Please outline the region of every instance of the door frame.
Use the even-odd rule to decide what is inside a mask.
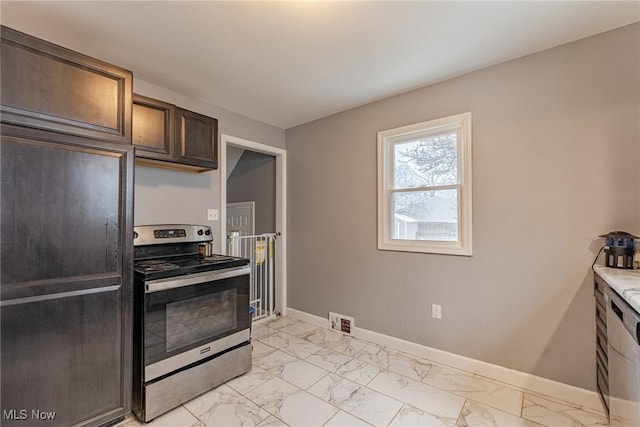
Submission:
[[[287,163],[286,150],[276,147],[225,134],[221,134],[219,171],[221,179],[220,194],[220,235],[222,240],[227,238],[226,214],[227,196],[227,164],[226,157],[228,144],[234,146],[248,150],[274,156],[276,160],[276,213],[276,231],[281,233],[277,238],[277,247],[275,289],[276,300],[275,311],[286,316],[287,300],[287,200]],[[226,253],[226,242],[221,245]]]

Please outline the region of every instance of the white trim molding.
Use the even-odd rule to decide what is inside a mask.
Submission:
[[[227,148],[228,144],[252,151],[275,156],[276,164],[276,232],[282,233],[277,237],[277,245],[278,255],[276,259],[276,311],[286,315],[287,301],[287,233],[287,153],[285,149],[280,148],[256,142],[225,134],[221,134],[221,158],[219,170],[221,179],[220,199],[220,233],[221,239],[226,239],[227,170],[226,159]],[[226,244],[222,249],[226,251]]]
[[[599,397],[596,392],[497,365],[444,351],[361,328],[353,327],[353,336],[380,345],[417,356],[437,363],[502,382],[515,387],[547,395],[560,400],[571,402],[591,411],[602,412],[602,407]],[[288,308],[286,312],[289,317],[328,329],[328,319],[291,308]]]

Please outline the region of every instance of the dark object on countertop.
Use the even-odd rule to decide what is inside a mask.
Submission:
[[[626,232],[620,231],[613,231],[598,237],[605,237],[605,263],[606,267],[629,269],[633,268],[634,248],[634,239],[638,239],[638,237]]]

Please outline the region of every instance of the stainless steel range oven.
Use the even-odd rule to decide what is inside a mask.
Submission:
[[[201,247],[212,244],[211,229],[206,226],[172,224],[134,227],[134,370],[133,411],[139,419],[146,422],[226,381],[250,370],[251,364],[249,297],[250,271],[247,259],[220,255],[202,255],[211,252]]]

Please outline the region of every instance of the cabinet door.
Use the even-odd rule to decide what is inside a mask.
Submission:
[[[132,73],[128,71],[19,32],[3,26],[1,30],[1,113],[3,122],[11,123],[127,144],[131,144],[131,107]]]
[[[54,413],[56,418],[42,425],[97,425],[111,421],[129,412],[131,405],[131,330],[132,272],[131,249],[133,192],[133,147],[3,124],[0,143],[1,251],[0,327],[1,399],[4,426],[36,424],[35,411]]]
[[[217,136],[217,128],[218,124],[216,119],[183,109],[176,108],[176,162],[211,169],[217,169],[218,165],[217,160],[218,153]]]
[[[123,412],[126,407],[122,383],[127,381],[122,357],[123,333],[121,307],[123,284],[99,286],[87,283],[88,289],[15,300],[3,301],[1,314],[2,330],[2,394],[2,410],[23,409],[27,411],[27,420],[12,419],[4,413],[3,426],[37,425],[39,420],[33,414],[34,409],[55,415],[54,419],[44,425],[68,426],[85,423],[95,417],[101,417],[109,413]]]
[[[174,105],[139,95],[133,94],[132,142],[136,148],[136,157],[146,158],[170,161],[174,159],[174,141],[175,107]]]

